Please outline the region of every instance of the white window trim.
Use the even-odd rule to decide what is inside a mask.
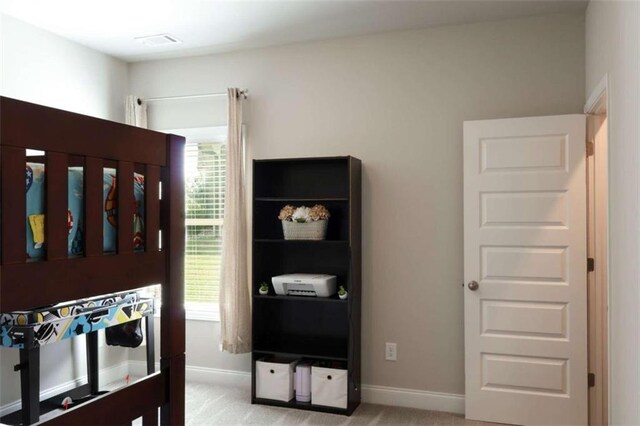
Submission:
[[[185,302],[185,316],[186,320],[195,321],[199,321],[220,322],[220,317],[219,304],[215,303],[210,304],[194,302]],[[154,317],[160,318],[161,314],[161,302],[158,302],[155,307]]]
[[[205,142],[220,143],[226,143],[227,137],[227,126],[218,126],[214,127],[207,127],[161,130],[163,132],[184,136],[188,142],[197,143]],[[220,320],[219,303],[214,303],[210,304],[206,303],[190,302],[185,302],[185,315],[187,320],[219,322]]]
[[[186,319],[189,320],[204,321],[219,322],[220,318],[219,305],[216,303],[211,304],[205,303],[189,302],[185,302],[185,309]]]

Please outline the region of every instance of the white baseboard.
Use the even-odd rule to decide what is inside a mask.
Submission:
[[[129,374],[129,362],[125,361],[107,368],[101,369],[99,372],[99,379],[101,384],[112,383],[119,380],[123,380]],[[59,394],[70,390],[83,384],[87,383],[87,375],[78,378],[44,390],[41,390],[40,395],[40,400],[44,400]],[[8,414],[20,409],[22,401],[18,400],[13,402],[0,406],[0,417]]]
[[[362,402],[374,404],[387,405],[464,414],[464,395],[425,391],[419,390],[371,385],[362,385]],[[247,372],[192,366],[186,366],[186,380],[193,382],[242,387],[248,389],[251,385],[251,374]],[[146,361],[130,361],[130,373],[134,376],[142,376],[146,374]]]
[[[465,410],[465,399],[464,395],[435,392],[402,388],[397,388],[373,385],[366,385],[362,384],[362,401],[367,403],[420,409],[447,412],[459,414],[464,414]]]
[[[129,369],[129,373],[136,378],[148,375],[147,374],[147,365],[146,361],[142,361],[128,360]],[[156,371],[159,371],[161,365],[156,361],[155,366]]]
[[[251,374],[248,372],[210,368],[208,367],[191,366],[187,365],[185,375],[187,381],[220,385],[242,387],[248,389],[251,387]],[[142,376],[146,375],[146,361],[129,361],[129,372],[134,376]],[[159,370],[159,364],[156,362],[156,369]]]
[[[362,385],[362,402],[377,404],[464,414],[464,395],[371,385]],[[242,387],[248,390],[251,386],[251,376],[249,372],[193,366],[186,366],[186,380],[193,382],[230,386]],[[100,370],[100,382],[104,384],[124,379],[127,374],[140,377],[146,375],[146,361],[126,361],[111,367]],[[43,400],[86,383],[88,377],[84,376],[42,391],[39,397]],[[3,416],[20,408],[21,404],[19,400],[0,407],[0,416]],[[156,370],[159,370],[159,364],[156,364]]]
[[[242,371],[238,371],[217,369],[193,366],[187,366],[186,371],[186,380],[195,382],[214,383],[221,385],[241,387],[250,390],[251,388],[251,373]]]

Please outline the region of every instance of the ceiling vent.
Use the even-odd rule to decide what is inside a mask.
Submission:
[[[153,46],[151,47],[159,46],[163,46],[173,44],[178,44],[182,42],[182,41],[171,35],[167,34],[157,34],[159,35],[154,35],[135,38],[135,40],[147,46]]]

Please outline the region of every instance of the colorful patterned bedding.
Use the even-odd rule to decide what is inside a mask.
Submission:
[[[29,258],[38,259],[45,257],[46,244],[44,228],[45,220],[45,166],[41,163],[27,162],[26,169],[27,246],[26,250]],[[84,251],[83,221],[84,213],[83,168],[77,167],[70,167],[68,173],[68,225],[69,229],[68,244],[68,252],[70,256],[82,255]],[[103,204],[104,208],[103,231],[103,246],[104,252],[114,252],[116,248],[118,222],[117,217],[117,198],[116,169],[105,168],[103,176]],[[134,231],[133,247],[137,251],[144,251],[144,176],[136,173],[133,177],[134,193],[134,214],[132,220]]]
[[[154,303],[153,298],[142,298],[137,291],[129,292],[112,294],[86,299],[58,304],[45,308],[28,311],[18,311],[0,315],[0,346],[27,349],[57,342],[62,340],[142,318],[154,313]],[[33,333],[33,338],[28,337]]]

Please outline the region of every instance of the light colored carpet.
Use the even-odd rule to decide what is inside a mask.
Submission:
[[[245,425],[331,425],[339,426],[354,425],[382,425],[386,426],[419,425],[466,426],[495,425],[494,424],[464,420],[464,416],[441,412],[368,404],[361,404],[350,417],[310,411],[250,404],[250,390],[245,388],[214,385],[190,382],[186,385],[186,422],[187,426],[222,425],[226,426]],[[124,384],[119,382],[103,386],[104,390],[114,390]],[[48,413],[40,418],[46,421],[62,411]],[[141,426],[143,422],[139,419],[133,422],[133,426]]]
[[[226,387],[196,383],[188,383],[186,390],[186,424],[190,426],[209,425],[364,425],[475,425],[489,425],[487,423],[468,421],[461,416],[447,413],[369,404],[361,404],[350,417],[309,411],[250,404],[250,391],[244,388]]]

